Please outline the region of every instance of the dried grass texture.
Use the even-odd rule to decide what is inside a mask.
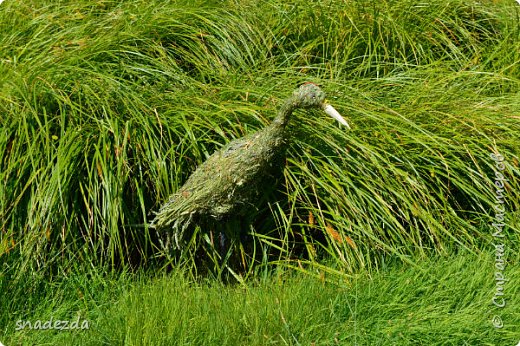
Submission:
[[[269,127],[234,141],[215,153],[194,172],[183,186],[161,208],[151,226],[159,230],[172,230],[176,247],[179,247],[185,231],[190,225],[210,220],[220,221],[231,215],[238,217],[243,216],[256,207],[254,202],[258,200],[263,188],[273,180],[276,168],[280,166],[284,151],[284,127],[277,123],[273,123]]]

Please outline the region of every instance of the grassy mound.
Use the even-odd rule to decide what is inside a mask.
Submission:
[[[232,140],[267,125],[280,103],[302,81],[318,82],[328,93],[331,102],[354,127],[347,133],[322,117],[297,114],[290,125],[292,137],[282,185],[283,198],[272,201],[252,230],[242,230],[254,236],[258,256],[242,258],[247,267],[262,260],[295,265],[299,259],[318,266],[331,256],[338,272],[351,272],[361,268],[378,268],[388,253],[406,259],[433,253],[446,253],[461,247],[478,252],[493,241],[489,225],[495,200],[493,152],[505,156],[508,228],[509,241],[518,244],[519,171],[518,160],[520,52],[510,47],[519,39],[518,7],[513,2],[435,1],[428,6],[411,1],[362,2],[268,3],[269,11],[260,10],[258,1],[228,2],[225,11],[220,2],[106,1],[34,1],[24,2],[6,1],[0,13],[0,111],[2,115],[0,146],[0,257],[14,278],[41,271],[54,274],[85,264],[113,268],[154,263],[154,238],[147,226],[158,208],[212,152]]]

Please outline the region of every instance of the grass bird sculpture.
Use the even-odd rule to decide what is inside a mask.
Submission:
[[[280,166],[285,153],[286,141],[286,126],[293,111],[299,108],[308,109],[312,108],[321,109],[344,126],[350,126],[333,107],[325,102],[325,93],[316,85],[312,83],[307,83],[296,89],[293,93],[283,104],[273,122],[265,128],[242,138],[234,140],[210,156],[203,164],[199,166],[182,187],[170,197],[168,202],[162,206],[150,226],[160,232],[168,232],[169,238],[173,238],[175,248],[181,248],[187,230],[190,225],[208,222],[225,222],[230,217],[243,217],[247,214],[251,214],[266,187],[273,184],[275,178],[273,174],[276,165]]]

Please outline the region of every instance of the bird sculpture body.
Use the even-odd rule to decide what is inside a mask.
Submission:
[[[316,84],[306,83],[293,92],[292,96],[282,105],[276,118],[270,125],[263,129],[251,134],[233,141],[214,153],[201,165],[195,171],[181,188],[169,198],[168,202],[161,207],[151,225],[155,229],[167,232],[173,236],[175,248],[180,248],[186,229],[192,224],[208,221],[223,222],[230,216],[241,217],[250,212],[255,206],[266,184],[271,184],[274,179],[273,174],[280,165],[285,153],[286,141],[285,129],[288,121],[294,109],[301,108],[320,108],[344,125],[348,127],[346,122],[333,107],[325,103],[325,94]]]

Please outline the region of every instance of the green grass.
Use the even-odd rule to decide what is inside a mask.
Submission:
[[[371,275],[360,274],[353,278],[331,283],[299,274],[275,271],[265,278],[254,280],[244,286],[224,286],[214,281],[193,282],[180,272],[174,272],[167,275],[124,276],[113,278],[86,277],[62,278],[46,285],[37,294],[44,304],[30,304],[23,314],[10,314],[9,337],[0,339],[7,345],[212,345],[483,345],[515,345],[520,337],[518,329],[520,318],[515,300],[520,286],[518,266],[508,268],[505,272],[509,279],[504,290],[508,302],[503,309],[492,306],[494,259],[490,253],[479,256],[463,253],[456,256],[424,261],[416,268],[392,264]],[[25,321],[76,320],[89,322],[89,330],[47,331],[26,329],[14,331],[16,320],[21,319]],[[500,315],[505,326],[498,330],[491,325],[493,315]]]
[[[253,1],[223,9],[210,3],[176,2],[38,2],[32,3],[5,2],[2,17],[1,111],[4,115],[0,137],[1,171],[0,209],[3,251],[19,272],[54,269],[75,261],[114,268],[154,264],[157,252],[147,225],[158,208],[212,152],[229,141],[264,126],[273,117],[280,102],[298,84],[308,79],[323,85],[333,103],[354,125],[350,133],[319,117],[297,114],[292,123],[292,139],[281,189],[284,197],[270,200],[271,206],[260,213],[254,231],[257,246],[271,259],[285,261],[297,258],[316,263],[331,255],[345,271],[376,267],[381,253],[408,257],[449,251],[460,246],[474,251],[488,246],[491,240],[487,227],[493,202],[491,151],[499,151],[507,158],[508,204],[512,240],[517,243],[519,194],[518,181],[518,52],[509,46],[519,36],[518,8],[507,3],[435,2],[428,9],[411,2],[367,4],[354,2],[345,7],[336,2],[287,5],[272,2],[273,12],[243,11],[243,7],[256,8]],[[330,235],[332,230],[353,240],[338,245]],[[246,258],[248,267],[263,259]]]
[[[504,244],[514,254],[520,245],[519,133],[520,129],[520,52],[515,48],[520,39],[520,7],[513,1],[326,1],[311,2],[209,1],[8,1],[0,4],[0,265],[1,310],[11,314],[0,316],[0,330],[11,333],[14,318],[36,318],[35,306],[41,306],[41,314],[70,313],[71,303],[99,325],[84,335],[85,342],[134,343],[142,336],[155,343],[172,333],[139,334],[126,328],[126,316],[134,308],[132,299],[147,291],[159,300],[163,289],[201,290],[213,298],[200,309],[200,328],[209,323],[220,291],[234,298],[238,291],[208,284],[204,289],[182,277],[175,287],[176,276],[148,281],[149,273],[179,266],[192,281],[230,274],[250,291],[251,306],[263,305],[260,293],[276,283],[267,279],[253,289],[263,270],[297,271],[333,282],[359,276],[362,284],[372,285],[365,275],[384,276],[389,258],[406,263],[402,275],[392,270],[382,281],[408,291],[404,278],[423,272],[413,267],[433,257],[437,274],[443,273],[441,258],[466,251],[477,257],[493,250],[492,223],[495,199],[493,151],[505,156],[507,237]],[[298,112],[290,123],[291,140],[279,190],[257,214],[257,221],[247,230],[253,241],[238,248],[226,266],[208,268],[192,254],[205,245],[204,229],[195,237],[191,248],[171,263],[160,256],[154,234],[147,226],[160,206],[210,154],[230,141],[263,127],[275,116],[278,105],[305,80],[321,84],[331,102],[353,127],[349,132],[317,113]],[[268,327],[266,340],[257,317],[255,335],[238,332],[236,341],[229,330],[199,329],[206,341],[224,332],[230,343],[309,343],[313,341],[331,344],[350,335],[360,336],[344,343],[393,343],[399,336],[413,345],[414,332],[406,330],[404,313],[436,306],[448,298],[431,294],[430,304],[404,303],[398,331],[378,320],[386,315],[374,307],[357,310],[367,314],[362,321],[377,332],[363,333],[359,323],[351,335],[353,316],[345,313],[341,322],[329,315],[335,336],[317,316],[314,329],[307,333],[289,326]],[[482,310],[488,303],[471,305],[475,315],[455,315],[455,327],[441,322],[430,324],[443,337],[423,343],[451,344],[442,327],[464,341],[477,329],[489,345],[500,340],[516,341],[511,333],[494,334]],[[301,277],[274,292],[294,300],[288,290],[320,290]],[[229,302],[226,314],[232,331],[239,306]],[[21,338],[69,338],[68,334],[21,334]],[[105,294],[115,295],[124,308],[119,312]],[[513,271],[518,269],[518,258],[510,254],[507,260]],[[449,279],[445,290],[458,289],[458,280]],[[150,324],[159,309],[150,300]],[[470,270],[461,274],[460,280],[470,280],[476,275]],[[316,310],[337,311],[316,300]],[[200,340],[185,330],[179,340]],[[272,299],[265,308],[279,316]],[[419,275],[426,287],[439,285]],[[136,281],[131,272],[148,272]],[[165,328],[181,328],[168,319]],[[108,312],[114,327],[101,317]],[[389,290],[385,299],[396,303]],[[476,294],[468,288],[460,296]],[[86,299],[76,299],[79,288]],[[192,315],[181,315],[184,324]]]

